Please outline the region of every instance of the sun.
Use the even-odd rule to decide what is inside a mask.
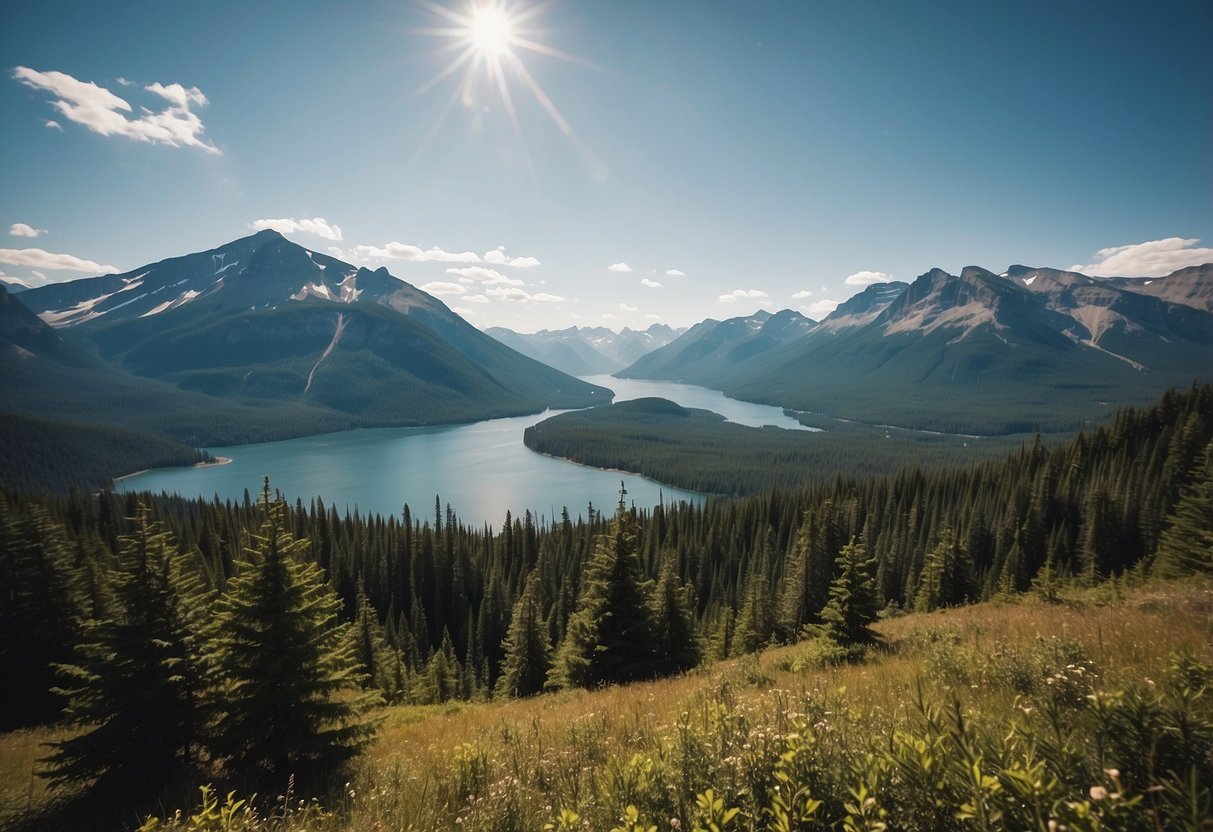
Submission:
[[[478,52],[487,57],[499,58],[509,51],[514,37],[514,23],[510,16],[501,8],[495,5],[482,5],[472,11],[467,28],[467,36],[472,47]]]
[[[417,92],[423,94],[454,76],[458,78],[450,100],[435,128],[435,132],[455,104],[460,103],[470,112],[480,112],[491,103],[498,101],[517,132],[523,133],[515,100],[517,87],[527,90],[562,133],[573,139],[572,129],[526,65],[522,56],[528,53],[579,63],[584,61],[540,42],[534,20],[549,3],[528,4],[526,0],[472,0],[461,8],[450,8],[430,0],[415,0],[442,25],[412,30],[416,33],[447,40],[440,52],[453,55],[449,62]]]

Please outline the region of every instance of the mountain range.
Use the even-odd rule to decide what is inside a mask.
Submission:
[[[720,389],[730,396],[815,414],[918,429],[978,434],[1071,430],[1089,420],[1111,414],[1117,405],[1146,402],[1168,388],[1213,376],[1213,266],[1189,267],[1162,278],[1096,278],[1068,271],[1014,265],[1001,275],[973,265],[956,275],[934,268],[912,282],[871,285],[816,324],[790,311],[702,323],[617,374],[622,377],[676,380]]]
[[[512,350],[467,323],[437,299],[380,269],[371,271],[301,247],[273,231],[263,231],[212,250],[164,260],[134,270],[29,289],[16,296],[0,286],[0,388],[4,412],[32,418],[109,424],[196,446],[229,444],[373,425],[415,425],[472,421],[610,401],[610,391],[581,381]]]
[[[632,364],[644,355],[673,341],[687,330],[683,328],[675,329],[663,324],[653,324],[646,330],[638,331],[625,327],[618,333],[604,327],[572,327],[561,330],[542,330],[532,334],[524,334],[502,327],[489,327],[485,332],[519,352],[572,375],[578,376],[613,373]]]

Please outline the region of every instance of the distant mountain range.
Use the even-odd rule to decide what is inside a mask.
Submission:
[[[1001,275],[973,266],[955,276],[935,268],[910,283],[887,283],[868,287],[816,324],[790,311],[702,323],[617,374],[622,377],[677,380],[721,389],[730,396],[812,413],[912,428],[979,434],[1070,430],[1123,404],[1144,403],[1166,389],[1213,377],[1213,268],[1212,264],[1184,269],[1162,278],[1098,278],[1056,269],[1014,266]]]
[[[646,330],[636,331],[626,327],[619,334],[605,327],[572,327],[562,330],[544,330],[531,334],[524,334],[502,327],[489,327],[485,332],[515,350],[569,374],[577,376],[613,373],[630,365],[644,355],[675,340],[686,329],[674,329],[664,324],[654,324]]]
[[[0,389],[3,411],[25,416],[120,425],[197,446],[253,441],[360,426],[463,422],[609,401],[612,394],[520,354],[474,328],[433,297],[380,269],[371,271],[301,247],[273,231],[263,231],[212,250],[161,261],[127,272],[28,289],[16,297],[0,286]]]

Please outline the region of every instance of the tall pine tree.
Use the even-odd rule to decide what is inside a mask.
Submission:
[[[320,774],[354,754],[369,737],[372,729],[362,715],[374,697],[360,690],[361,676],[346,634],[336,619],[341,602],[328,586],[318,565],[300,560],[309,546],[307,539],[296,539],[284,529],[284,504],[271,499],[267,477],[261,499],[262,522],[242,569],[230,580],[212,621],[210,659],[220,682],[212,697],[219,713],[212,740],[214,748],[227,759],[237,779],[255,782],[285,782],[290,774]]]
[[[842,549],[836,561],[837,575],[829,590],[829,601],[821,613],[824,635],[842,646],[870,644],[878,641],[878,636],[870,627],[877,617],[882,602],[875,586],[874,574],[877,560],[868,556],[864,544],[853,539]]]
[[[543,690],[552,662],[552,651],[539,598],[539,575],[533,571],[528,578],[522,594],[515,604],[508,632],[502,646],[505,653],[497,689],[498,693],[514,697],[525,697],[539,693]]]

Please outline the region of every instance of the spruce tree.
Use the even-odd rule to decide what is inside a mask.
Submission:
[[[66,722],[82,731],[54,744],[48,759],[51,781],[58,786],[92,783],[92,790],[112,801],[152,795],[187,772],[194,759],[200,729],[201,653],[196,635],[201,619],[202,591],[197,573],[183,566],[169,534],[150,521],[147,509],[140,505],[132,534],[118,537],[118,566],[111,576],[117,606],[111,618],[88,623],[76,663],[60,666]]]
[[[62,529],[52,522],[44,505],[20,506],[11,502],[0,492],[0,681],[0,731],[54,720],[62,710],[63,700],[50,691],[55,682],[54,664],[71,662],[80,637],[81,599],[77,583],[77,571],[70,562]]]
[[[654,622],[658,672],[664,674],[680,673],[698,665],[702,659],[702,647],[693,609],[691,587],[683,585],[674,567],[672,556],[662,571],[654,597]]]
[[[960,542],[950,526],[945,526],[940,533],[938,541],[926,556],[920,576],[914,605],[917,612],[930,612],[942,607],[953,606],[963,603],[971,597],[974,591],[971,561],[967,550]]]
[[[1200,456],[1192,474],[1192,481],[1176,504],[1161,537],[1153,572],[1160,577],[1175,578],[1196,573],[1213,574],[1213,443],[1209,443]]]
[[[362,716],[373,697],[360,691],[359,670],[347,637],[336,619],[340,601],[326,583],[319,567],[300,559],[309,546],[307,538],[296,539],[284,529],[284,507],[280,500],[271,500],[267,477],[261,499],[262,523],[240,572],[231,579],[217,609],[211,633],[210,660],[220,681],[211,698],[218,714],[212,741],[217,753],[226,758],[237,780],[284,783],[290,774],[319,774],[353,755],[369,737],[372,729]]]
[[[836,561],[837,576],[830,586],[829,601],[821,613],[824,635],[842,646],[870,644],[878,641],[878,635],[869,627],[877,618],[881,603],[873,578],[877,560],[868,556],[863,544],[853,538],[842,549]]]
[[[533,571],[528,578],[522,594],[514,606],[513,612],[507,635],[502,645],[505,656],[497,689],[498,694],[514,697],[526,697],[542,692],[552,663],[552,653],[545,622],[539,600],[539,586],[538,575]]]
[[[570,618],[550,681],[555,686],[593,687],[651,677],[655,670],[653,625],[650,607],[646,601],[647,591],[637,555],[638,521],[625,505],[626,490],[621,486],[618,508],[606,534],[599,538],[595,552],[585,569],[576,610]]]

